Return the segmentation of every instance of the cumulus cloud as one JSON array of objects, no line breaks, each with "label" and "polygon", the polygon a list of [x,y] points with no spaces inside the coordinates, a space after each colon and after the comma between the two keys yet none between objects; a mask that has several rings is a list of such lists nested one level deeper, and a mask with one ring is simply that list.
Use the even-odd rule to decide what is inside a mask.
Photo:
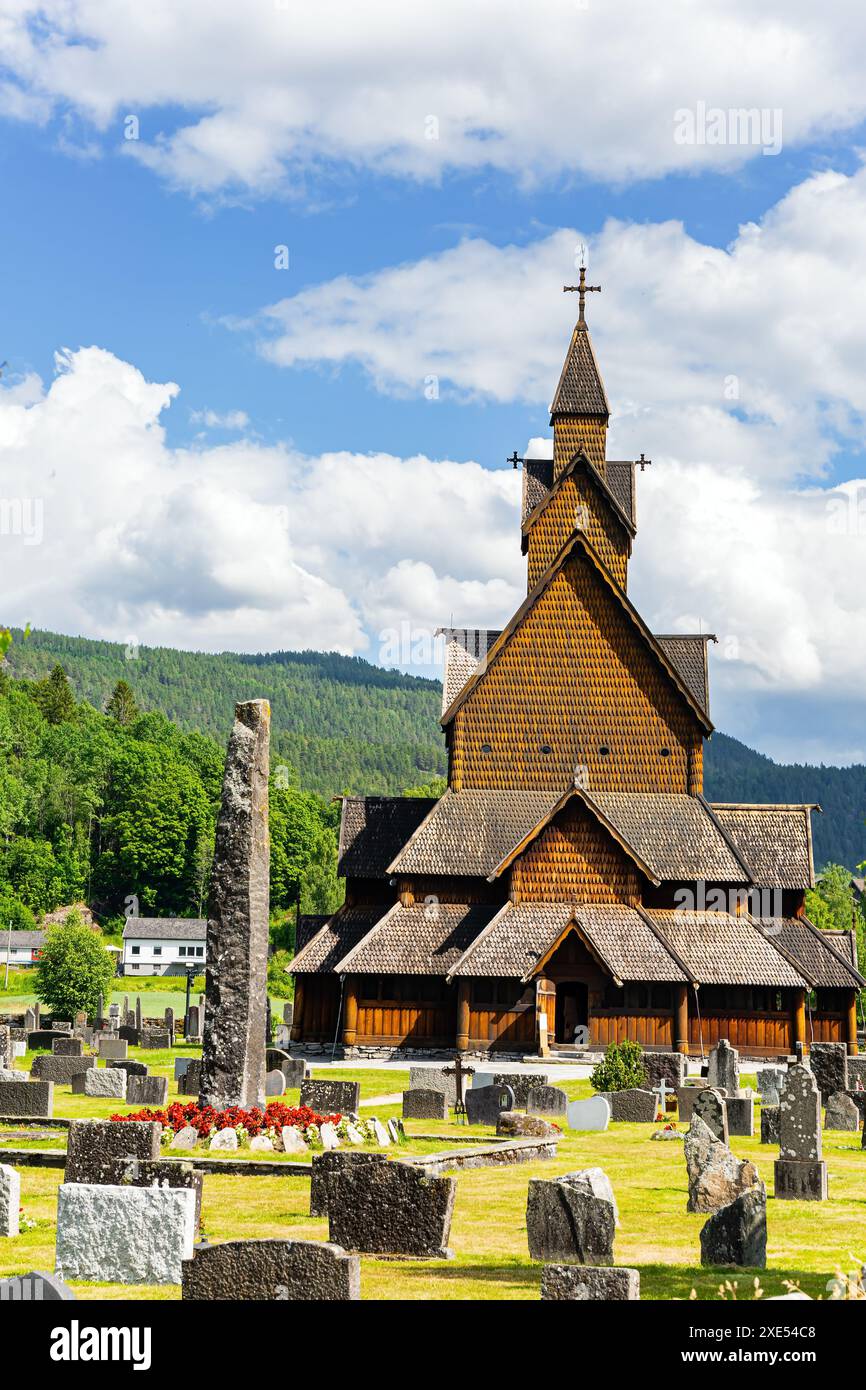
[{"label": "cumulus cloud", "polygon": [[[866,114],[863,76],[866,41],[859,0],[843,0],[823,9],[817,26],[812,0],[732,0],[722,8],[682,0],[651,8],[641,0],[610,0],[604,5],[538,0],[531,7],[501,0],[394,7],[393,0],[323,0],[315,6],[269,0],[239,6],[232,0],[180,5],[167,0],[131,7],[104,0],[20,0],[5,9],[0,35],[5,73],[0,108],[22,119],[45,122],[69,110],[176,186],[208,196],[232,190],[302,189],[311,177],[366,168],[415,180],[440,178],[444,171],[489,168],[505,171],[524,182],[579,173],[613,183],[705,168],[735,169],[779,137],[790,146],[850,128]],[[755,109],[773,126],[772,140],[738,120],[727,113]],[[140,117],[140,139],[123,142],[121,127],[127,113]],[[166,108],[181,112],[171,124]]]}]

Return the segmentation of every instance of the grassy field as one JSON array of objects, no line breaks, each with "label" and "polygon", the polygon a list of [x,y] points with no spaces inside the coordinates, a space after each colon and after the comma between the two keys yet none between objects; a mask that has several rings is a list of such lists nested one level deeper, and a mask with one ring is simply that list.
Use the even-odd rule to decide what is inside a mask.
[{"label": "grassy field", "polygon": [[[147,1017],[161,1017],[167,1008],[173,1008],[177,1017],[184,1012],[186,979],[177,975],[149,977],[120,979],[105,1004],[106,1010],[109,1003],[123,1004],[124,998],[128,998],[133,1009],[137,995],[142,995],[142,1012]],[[36,1003],[34,971],[11,971],[8,991],[2,988],[3,974],[0,966],[0,1021],[5,1013],[19,1014]],[[272,995],[271,1002],[274,1019],[281,1022],[283,999]],[[191,996],[192,1002],[197,1004],[199,995],[204,992],[204,976],[196,978]]]},{"label": "grassy field", "polygon": [[[640,1268],[644,1298],[659,1299],[715,1298],[724,1279],[736,1279],[740,1298],[751,1298],[755,1272],[702,1269],[698,1263],[699,1235],[705,1217],[685,1212],[686,1178],[681,1144],[651,1142],[649,1126],[617,1124],[603,1134],[563,1134],[556,1160],[460,1172],[451,1240],[452,1262],[362,1260],[362,1297],[383,1300],[439,1300],[538,1299],[541,1268],[529,1261],[525,1225],[526,1188],[531,1177],[549,1177],[587,1166],[602,1166],[612,1180],[622,1223],[616,1241],[616,1263]],[[830,1201],[821,1205],[773,1201],[773,1159],[778,1151],[752,1139],[733,1140],[737,1155],[752,1158],[767,1184],[769,1199],[768,1269],[759,1276],[765,1294],[785,1292],[788,1279],[818,1297],[836,1271],[858,1268],[866,1253],[866,1156],[856,1134],[826,1134],[824,1148],[830,1174]],[[208,1174],[204,1180],[203,1227],[210,1241],[283,1235],[327,1240],[327,1222],[308,1216],[309,1187],[304,1178]],[[17,1239],[0,1241],[0,1275],[53,1266],[56,1193],[61,1171],[21,1166],[23,1215],[29,1226]],[[468,1129],[451,1121],[407,1121],[410,1142],[402,1154],[446,1148]],[[360,1080],[363,1100],[400,1091],[408,1084],[408,1072],[332,1069],[318,1074]],[[60,1117],[105,1116],[123,1108],[111,1101],[72,1096],[68,1087],[55,1088],[55,1114]],[[179,1288],[76,1285],[79,1296],[103,1299],[177,1299]],[[170,1098],[174,1099],[173,1056],[196,1052],[150,1053],[133,1050],[153,1071],[170,1076]],[[384,1118],[401,1113],[399,1102],[364,1110]],[[563,1087],[573,1097],[590,1093],[589,1082],[569,1081]],[[36,1147],[64,1147],[63,1137],[50,1141],[30,1141]],[[477,1126],[471,1133],[482,1142],[493,1130]],[[299,1093],[290,1091],[285,1099],[295,1102]],[[18,1065],[29,1069],[30,1055]]]}]

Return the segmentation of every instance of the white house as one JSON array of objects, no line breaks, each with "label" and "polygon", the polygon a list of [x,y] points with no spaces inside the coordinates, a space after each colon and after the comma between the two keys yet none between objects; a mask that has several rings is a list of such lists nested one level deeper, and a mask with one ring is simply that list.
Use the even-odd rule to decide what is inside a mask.
[{"label": "white house", "polygon": [[129,917],[123,931],[123,949],[120,972],[124,975],[183,975],[189,967],[194,967],[197,973],[203,972],[206,960],[205,945],[207,921],[203,919]]},{"label": "white house", "polygon": [[0,932],[0,964],[6,965],[7,958],[10,966],[19,968],[35,966],[38,962],[45,940],[45,933],[41,931],[13,930],[12,932],[4,931]]}]

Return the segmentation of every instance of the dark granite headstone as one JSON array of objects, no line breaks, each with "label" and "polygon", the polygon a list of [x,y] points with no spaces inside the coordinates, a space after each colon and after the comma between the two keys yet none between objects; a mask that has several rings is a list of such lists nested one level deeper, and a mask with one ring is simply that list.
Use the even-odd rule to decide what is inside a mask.
[{"label": "dark granite headstone", "polygon": [[761,1112],[761,1132],[760,1143],[778,1145],[780,1141],[780,1106],[763,1106]]},{"label": "dark granite headstone", "polygon": [[137,1060],[129,1059],[111,1059],[106,1064],[108,1068],[126,1070],[128,1077],[147,1077],[149,1074],[148,1068],[146,1064]]},{"label": "dark granite headstone", "polygon": [[599,1092],[609,1103],[611,1110],[611,1121],[622,1122],[654,1123],[658,1108],[657,1096],[651,1091],[639,1088],[629,1088],[612,1092]]},{"label": "dark granite headstone", "polygon": [[595,1168],[568,1174],[556,1179],[530,1179],[525,1213],[530,1257],[548,1263],[572,1263],[610,1266],[613,1262],[615,1232],[617,1221],[616,1205],[609,1181],[601,1169]]},{"label": "dark granite headstone", "polygon": [[693,1115],[699,1115],[716,1138],[727,1145],[729,1140],[726,1100],[716,1088],[708,1087],[700,1091],[693,1108]]},{"label": "dark granite headstone", "polygon": [[152,1161],[159,1159],[162,1126],[157,1122],[94,1120],[74,1120],[69,1128],[64,1181],[80,1183],[112,1183],[116,1174],[118,1160],[138,1159]]},{"label": "dark granite headstone", "polygon": [[81,1057],[83,1053],[83,1041],[79,1038],[64,1035],[56,1038],[53,1044],[53,1055],[60,1056]]},{"label": "dark granite headstone", "polygon": [[729,1266],[755,1268],[766,1268],[767,1228],[767,1212],[766,1191],[763,1183],[758,1183],[740,1195],[731,1203],[712,1215],[701,1230],[701,1264],[707,1266]]},{"label": "dark granite headstone", "polygon": [[149,1075],[144,1077],[134,1074],[129,1074],[128,1079],[126,1100],[128,1105],[162,1107],[167,1103],[168,1095],[168,1078],[164,1076]]},{"label": "dark granite headstone", "polygon": [[6,1116],[17,1118],[33,1117],[38,1118],[51,1118],[53,1114],[53,1095],[54,1083],[49,1080],[30,1081],[23,1080],[0,1083],[0,1113]]},{"label": "dark granite headstone", "polygon": [[178,1094],[189,1096],[196,1096],[200,1095],[201,1083],[202,1061],[198,1059],[189,1059],[186,1069],[178,1079]]},{"label": "dark granite headstone", "polygon": [[94,1056],[62,1056],[55,1054],[42,1054],[34,1059],[30,1075],[34,1080],[49,1081],[59,1085],[71,1085],[73,1077],[95,1067],[97,1060]]},{"label": "dark granite headstone", "polygon": [[316,1080],[310,1079],[304,1081],[300,1089],[300,1106],[307,1106],[320,1115],[357,1113],[360,1102],[360,1082],[337,1080]]},{"label": "dark granite headstone", "polygon": [[436,1090],[405,1090],[402,1095],[402,1118],[444,1120],[448,1118],[447,1098],[443,1092]]},{"label": "dark granite headstone", "polygon": [[637,1269],[622,1267],[615,1268],[573,1264],[567,1265],[547,1264],[542,1271],[541,1299],[545,1301],[638,1301],[640,1297],[640,1274]]},{"label": "dark granite headstone", "polygon": [[812,1043],[809,1054],[809,1062],[811,1070],[816,1079],[821,1096],[821,1104],[826,1104],[827,1097],[835,1092],[847,1090],[849,1085],[847,1045],[843,1043]]},{"label": "dark granite headstone", "polygon": [[200,1101],[215,1108],[264,1106],[265,1099],[265,1023],[267,1007],[267,967],[269,940],[269,863],[268,798],[270,707],[266,699],[237,703],[226,760],[211,879],[206,948],[206,996]]},{"label": "dark granite headstone", "polygon": [[533,1086],[528,1093],[526,1108],[527,1114],[546,1116],[565,1116],[568,1099],[566,1092],[560,1088],[553,1086]]},{"label": "dark granite headstone", "polygon": [[340,1149],[313,1154],[311,1166],[310,1204],[310,1216],[323,1217],[328,1214],[328,1201],[329,1187],[335,1176],[345,1168],[354,1164],[366,1162],[380,1162],[386,1159],[385,1155],[375,1152]]},{"label": "dark granite headstone", "polygon": [[128,1046],[140,1046],[142,1037],[141,1030],[135,1026],[128,1024],[123,1024],[118,1031],[118,1035],[121,1040],[126,1042]]},{"label": "dark granite headstone", "polygon": [[647,1079],[645,1085],[648,1089],[656,1089],[663,1080],[669,1088],[676,1090],[683,1085],[686,1078],[686,1067],[687,1059],[683,1054],[667,1052],[645,1052],[642,1059]]},{"label": "dark granite headstone", "polygon": [[834,1092],[827,1096],[824,1123],[825,1130],[856,1132],[860,1129],[860,1111],[852,1099],[844,1092]]},{"label": "dark granite headstone", "polygon": [[728,1096],[724,1101],[729,1137],[752,1137],[754,1133],[754,1096]]},{"label": "dark granite headstone", "polygon": [[776,1200],[827,1200],[827,1169],[822,1157],[821,1098],[816,1076],[803,1065],[799,1064],[788,1069],[780,1103],[780,1155],[774,1166],[774,1187]]},{"label": "dark granite headstone", "polygon": [[502,1072],[493,1074],[492,1083],[496,1085],[508,1085],[514,1093],[514,1107],[518,1109],[526,1109],[530,1090],[535,1087],[543,1087],[549,1085],[549,1075],[545,1073],[531,1072]]},{"label": "dark granite headstone", "polygon": [[467,1122],[471,1125],[497,1125],[500,1113],[514,1109],[514,1094],[510,1086],[503,1084],[482,1087],[478,1090],[474,1086],[466,1092],[465,1101]]},{"label": "dark granite headstone", "polygon": [[354,1301],[360,1299],[360,1259],[335,1245],[318,1241],[268,1239],[231,1241],[198,1249],[191,1261],[183,1262],[182,1300],[213,1301]]},{"label": "dark granite headstone", "polygon": [[328,1216],[330,1240],[345,1249],[366,1253],[406,1255],[418,1258],[449,1258],[448,1243],[456,1191],[456,1180],[452,1177],[430,1177],[424,1169],[408,1163],[390,1161],[383,1155],[378,1163],[356,1162],[339,1169],[328,1182]]},{"label": "dark granite headstone", "polygon": [[27,1038],[27,1044],[28,1050],[45,1049],[51,1050],[57,1038],[57,1034],[50,1030],[35,1030],[28,1033]]}]

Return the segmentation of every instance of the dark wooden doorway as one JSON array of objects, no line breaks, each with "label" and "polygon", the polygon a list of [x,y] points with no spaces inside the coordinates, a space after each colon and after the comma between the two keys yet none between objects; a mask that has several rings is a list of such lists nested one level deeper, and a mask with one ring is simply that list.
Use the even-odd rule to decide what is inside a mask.
[{"label": "dark wooden doorway", "polygon": [[588,1025],[589,1020],[588,1003],[588,987],[586,983],[575,981],[556,981],[556,1042],[563,1044],[573,1044],[577,1027]]}]

